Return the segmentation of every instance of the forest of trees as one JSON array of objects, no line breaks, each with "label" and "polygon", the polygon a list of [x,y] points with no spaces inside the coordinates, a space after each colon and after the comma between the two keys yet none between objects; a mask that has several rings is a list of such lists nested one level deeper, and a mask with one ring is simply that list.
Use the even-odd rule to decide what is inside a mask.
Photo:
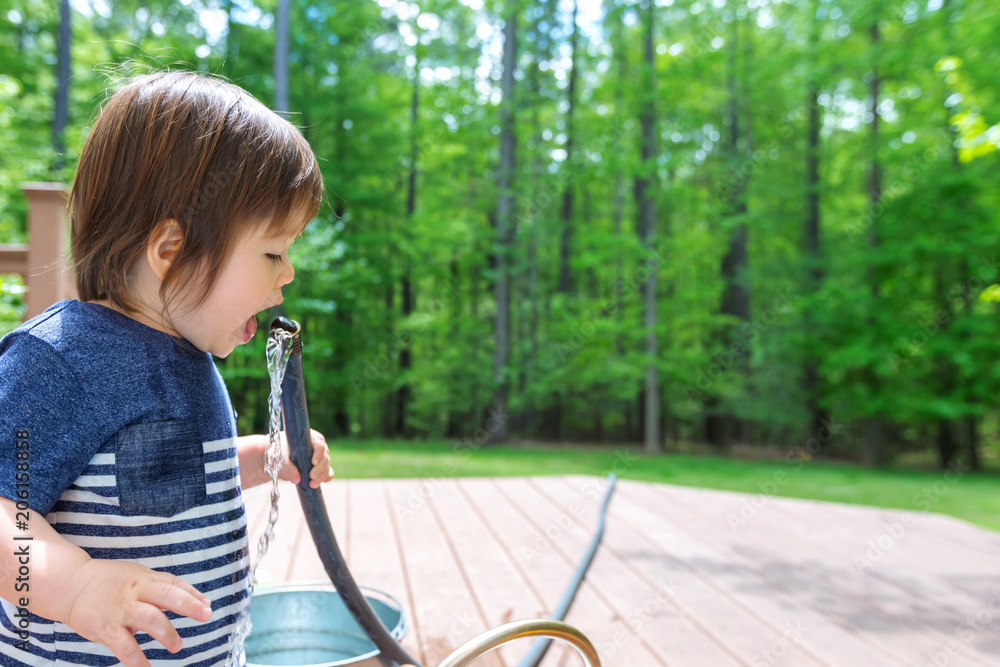
[{"label": "forest of trees", "polygon": [[[650,453],[703,442],[724,453],[733,446],[769,446],[880,465],[923,451],[940,465],[978,466],[996,452],[1000,387],[1000,283],[1000,12],[992,0],[425,0],[60,0],[1,0],[0,22],[0,243],[24,241],[25,204],[17,184],[37,179],[69,182],[87,130],[115,77],[156,68],[196,69],[230,78],[299,126],[321,160],[328,200],[292,252],[297,279],[285,289],[285,312],[303,323],[311,422],[330,437],[445,438],[481,444],[509,439],[640,443]],[[264,339],[262,335],[220,362],[244,432],[266,429]],[[16,319],[20,291],[9,276],[0,292],[0,318]]]}]

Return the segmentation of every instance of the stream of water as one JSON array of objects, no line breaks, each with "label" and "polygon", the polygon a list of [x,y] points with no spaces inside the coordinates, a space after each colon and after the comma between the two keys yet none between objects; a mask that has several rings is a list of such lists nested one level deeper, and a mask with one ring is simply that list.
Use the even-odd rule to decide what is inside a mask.
[{"label": "stream of water", "polygon": [[[282,462],[281,434],[283,430],[281,415],[281,386],[291,351],[293,335],[280,327],[270,331],[266,348],[266,361],[270,384],[269,411],[269,441],[265,457],[265,471],[271,479],[270,510],[265,530],[259,539],[257,553],[250,570],[250,595],[257,583],[256,571],[274,536],[274,527],[278,518],[278,475]],[[226,663],[227,667],[238,667],[244,663],[246,639],[251,630],[249,602],[241,614],[231,638],[228,658]]]}]

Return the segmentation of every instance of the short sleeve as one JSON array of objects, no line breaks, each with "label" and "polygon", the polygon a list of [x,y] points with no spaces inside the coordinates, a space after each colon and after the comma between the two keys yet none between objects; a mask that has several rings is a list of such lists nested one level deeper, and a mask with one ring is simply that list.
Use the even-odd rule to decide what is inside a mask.
[{"label": "short sleeve", "polygon": [[15,332],[0,340],[0,497],[25,500],[31,509],[44,516],[48,514],[64,490],[74,482],[100,447],[98,417],[90,408],[90,400],[67,364],[52,346],[26,332]]}]

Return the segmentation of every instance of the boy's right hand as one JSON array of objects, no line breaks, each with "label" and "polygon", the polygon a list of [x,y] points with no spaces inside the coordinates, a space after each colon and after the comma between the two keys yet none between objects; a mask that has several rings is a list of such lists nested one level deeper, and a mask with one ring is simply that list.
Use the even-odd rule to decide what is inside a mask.
[{"label": "boy's right hand", "polygon": [[66,599],[66,611],[59,620],[83,637],[106,646],[127,667],[150,667],[133,635],[142,630],[158,641],[171,653],[177,653],[183,646],[181,638],[163,611],[168,610],[204,623],[211,617],[210,601],[190,584],[177,576],[152,570],[140,564],[128,561],[88,559],[67,580],[70,584]]}]

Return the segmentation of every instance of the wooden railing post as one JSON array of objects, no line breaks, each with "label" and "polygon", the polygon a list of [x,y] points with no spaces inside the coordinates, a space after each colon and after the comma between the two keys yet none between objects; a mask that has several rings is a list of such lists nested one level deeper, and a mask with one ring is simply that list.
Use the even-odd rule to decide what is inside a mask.
[{"label": "wooden railing post", "polygon": [[62,183],[25,183],[20,186],[28,200],[28,243],[23,273],[26,289],[27,319],[36,316],[61,299],[76,298],[75,280],[68,264],[68,237],[67,209],[69,189]]},{"label": "wooden railing post", "polygon": [[14,273],[24,275],[26,272],[28,244],[0,244],[0,274]]}]

